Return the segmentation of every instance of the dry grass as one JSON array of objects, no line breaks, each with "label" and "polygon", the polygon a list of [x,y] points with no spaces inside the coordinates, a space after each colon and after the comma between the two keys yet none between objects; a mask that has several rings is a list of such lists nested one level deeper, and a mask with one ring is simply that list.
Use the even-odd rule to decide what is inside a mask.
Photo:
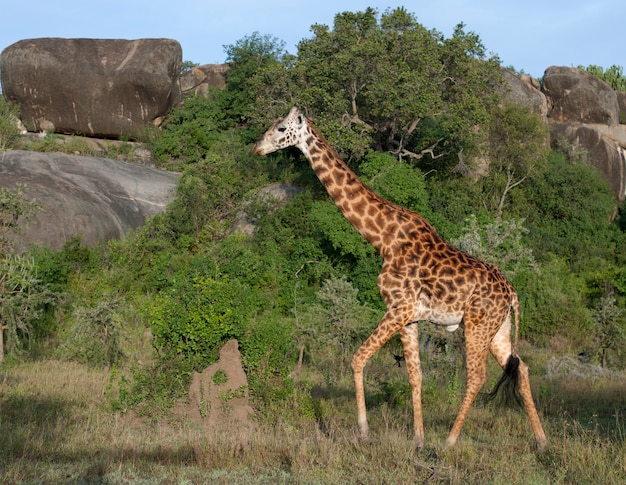
[{"label": "dry grass", "polygon": [[[412,417],[408,403],[391,405],[372,396],[369,410],[373,442],[367,445],[356,439],[351,381],[343,378],[331,389],[321,383],[314,388],[315,417],[280,419],[273,425],[260,424],[253,430],[218,429],[206,433],[181,416],[158,420],[140,419],[108,412],[106,393],[108,373],[65,362],[47,361],[5,367],[0,370],[0,480],[4,483],[139,484],[244,484],[257,483],[322,484],[331,483],[394,484],[417,483],[479,484],[491,483],[512,484],[626,483],[626,380],[536,381],[539,406],[550,442],[547,452],[536,454],[528,420],[523,413],[477,406],[470,415],[457,446],[447,451],[441,448],[457,409],[453,390],[436,391],[432,384],[424,396],[427,447],[415,454],[410,435]],[[406,371],[393,368],[388,379],[399,379]]]}]

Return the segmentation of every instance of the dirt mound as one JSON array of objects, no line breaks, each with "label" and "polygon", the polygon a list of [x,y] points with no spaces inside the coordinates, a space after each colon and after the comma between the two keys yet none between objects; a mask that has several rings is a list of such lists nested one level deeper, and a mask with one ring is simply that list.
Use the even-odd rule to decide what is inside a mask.
[{"label": "dirt mound", "polygon": [[249,392],[247,378],[242,366],[237,340],[229,340],[220,351],[220,357],[218,362],[208,367],[201,373],[193,373],[187,404],[179,406],[178,411],[185,414],[191,420],[209,430],[221,426],[254,427],[254,412],[249,402]]}]

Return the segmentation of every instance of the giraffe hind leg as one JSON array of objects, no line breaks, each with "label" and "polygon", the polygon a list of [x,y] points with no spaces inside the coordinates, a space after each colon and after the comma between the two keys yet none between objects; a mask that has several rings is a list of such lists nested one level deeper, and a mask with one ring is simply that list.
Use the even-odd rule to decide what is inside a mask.
[{"label": "giraffe hind leg", "polygon": [[520,397],[532,426],[538,450],[543,451],[548,443],[533,399],[530,383],[528,367],[521,358],[513,353],[510,336],[511,324],[509,316],[491,342],[490,350],[504,371],[502,376],[490,394],[495,395],[501,387],[504,392],[504,401],[507,405],[515,401],[520,404]]},{"label": "giraffe hind leg", "polygon": [[472,332],[466,322],[466,351],[467,381],[465,394],[458,414],[454,422],[445,444],[446,448],[454,445],[457,440],[467,416],[474,401],[480,390],[486,382],[486,359],[488,351],[487,345],[474,337]]}]

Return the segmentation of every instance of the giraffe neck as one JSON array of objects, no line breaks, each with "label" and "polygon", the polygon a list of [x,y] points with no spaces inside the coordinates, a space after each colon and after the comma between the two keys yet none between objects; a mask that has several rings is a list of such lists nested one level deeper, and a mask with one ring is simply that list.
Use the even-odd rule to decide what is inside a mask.
[{"label": "giraffe neck", "polygon": [[[375,193],[361,181],[358,177],[345,163],[316,128],[309,123],[309,131],[298,146],[309,162],[313,170],[335,204],[346,218],[355,228],[380,254],[384,254],[384,248],[393,244],[392,235],[395,231],[389,225],[397,227],[401,219],[406,220],[408,216],[409,211],[386,200]],[[413,214],[423,221],[419,215]]]}]

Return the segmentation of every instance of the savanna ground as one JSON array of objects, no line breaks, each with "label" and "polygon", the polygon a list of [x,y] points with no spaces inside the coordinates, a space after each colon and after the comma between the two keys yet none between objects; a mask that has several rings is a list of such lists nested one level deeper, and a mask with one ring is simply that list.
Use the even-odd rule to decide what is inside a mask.
[{"label": "savanna ground", "polygon": [[[626,380],[622,372],[606,377],[549,377],[546,372],[551,353],[522,344],[521,353],[532,368],[535,398],[549,439],[548,450],[538,455],[525,412],[476,404],[469,416],[457,445],[445,451],[442,445],[456,413],[463,390],[463,374],[458,361],[438,369],[436,360],[423,359],[425,377],[423,394],[427,447],[415,454],[411,441],[412,416],[407,393],[405,369],[394,365],[388,351],[382,350],[368,366],[367,380],[368,408],[373,443],[364,444],[357,439],[354,397],[349,369],[331,374],[303,368],[296,382],[301,392],[294,393],[293,402],[265,414],[253,428],[219,427],[207,431],[179,412],[165,410],[149,416],[111,411],[111,373],[77,364],[51,360],[4,365],[0,372],[0,475],[2,483],[141,484],[359,483],[366,484],[440,483],[461,484],[515,484],[626,483]],[[293,412],[304,407],[298,400],[304,395],[310,396],[310,414]],[[491,357],[489,361],[490,385],[500,375]]]}]

